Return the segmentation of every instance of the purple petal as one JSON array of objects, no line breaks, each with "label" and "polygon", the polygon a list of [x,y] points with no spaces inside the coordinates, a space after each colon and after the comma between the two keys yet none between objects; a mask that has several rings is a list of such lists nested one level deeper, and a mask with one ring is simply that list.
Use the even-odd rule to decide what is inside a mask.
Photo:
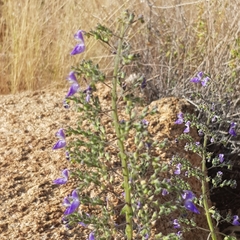
[{"label": "purple petal", "polygon": [[66,160],[70,160],[70,155],[68,151],[66,151],[65,156],[66,156]]},{"label": "purple petal", "polygon": [[84,31],[80,30],[75,34],[74,33],[74,38],[79,41],[83,43],[84,43],[83,32]]},{"label": "purple petal", "polygon": [[95,237],[93,232],[92,231],[89,235],[89,240],[95,240]]},{"label": "purple petal", "polygon": [[200,71],[197,75],[197,76],[200,80],[203,76],[203,72]]},{"label": "purple petal", "polygon": [[66,207],[69,207],[71,204],[70,200],[69,202],[69,197],[65,197],[63,201],[63,205]]},{"label": "purple petal", "polygon": [[195,197],[194,193],[192,191],[188,190],[184,190],[183,192],[185,193],[182,194],[182,198],[185,200],[193,200]]},{"label": "purple petal", "polygon": [[199,81],[201,80],[197,77],[195,77],[191,79],[190,82],[197,83],[201,82]]},{"label": "purple petal", "polygon": [[230,128],[229,130],[229,134],[234,137],[238,136],[237,135],[236,132],[234,128]]},{"label": "purple petal", "polygon": [[185,125],[186,127],[184,131],[184,133],[189,133],[190,131],[190,126],[191,122],[189,121],[187,121]]},{"label": "purple petal", "polygon": [[74,213],[72,212],[76,212],[74,211],[79,207],[80,203],[79,199],[74,199],[70,206],[65,210],[64,215],[68,215]]},{"label": "purple petal", "polygon": [[235,129],[235,128],[237,124],[235,122],[231,122],[229,132],[229,134],[235,137],[237,136]]},{"label": "purple petal", "polygon": [[235,123],[237,122],[231,122],[230,127],[231,128],[235,128],[237,124]]},{"label": "purple petal", "polygon": [[240,218],[236,215],[233,216],[233,220],[232,224],[236,226],[239,226],[240,224],[238,220]]},{"label": "purple petal", "polygon": [[204,87],[208,85],[207,84],[210,79],[209,77],[205,77],[205,78],[201,80],[202,87],[203,85]]},{"label": "purple petal", "polygon": [[175,234],[179,237],[182,237],[182,233],[183,232],[179,231]]},{"label": "purple petal", "polygon": [[91,93],[92,89],[91,86],[89,86],[82,92],[85,93]]},{"label": "purple petal", "polygon": [[62,128],[60,129],[59,130],[56,134],[56,138],[57,137],[61,139],[65,139],[65,134],[63,129]]},{"label": "purple petal", "polygon": [[174,174],[179,175],[181,172],[181,163],[180,163],[178,164],[177,164],[176,168],[177,168],[174,172]]},{"label": "purple petal", "polygon": [[175,121],[175,124],[182,124],[184,121],[183,117],[183,113],[178,113],[180,114],[177,114],[178,119]]},{"label": "purple petal", "polygon": [[199,131],[198,129],[198,134],[199,136],[203,136],[204,134],[203,130],[201,128]]},{"label": "purple petal", "polygon": [[224,154],[220,154],[218,155],[220,163],[222,163],[224,160]]},{"label": "purple petal", "polygon": [[61,185],[64,184],[69,180],[65,178],[59,178],[55,180],[52,182],[55,184]]},{"label": "purple petal", "polygon": [[163,189],[162,192],[162,196],[165,196],[170,193],[168,191],[167,189]]},{"label": "purple petal", "polygon": [[85,51],[85,47],[84,43],[81,43],[77,44],[74,48],[71,53],[71,55],[76,55],[81,53]]},{"label": "purple petal", "polygon": [[71,71],[68,76],[67,80],[71,82],[72,83],[77,83],[77,79],[75,75],[75,72],[73,71]]},{"label": "purple petal", "polygon": [[66,96],[66,98],[72,96],[79,91],[80,87],[78,83],[73,83],[70,88]]},{"label": "purple petal", "polygon": [[175,122],[175,124],[181,124],[185,121],[182,119],[177,119]]},{"label": "purple petal", "polygon": [[69,172],[68,169],[64,169],[62,172],[62,175],[63,177],[68,179]]},{"label": "purple petal", "polygon": [[199,211],[191,200],[186,200],[184,203],[185,208],[190,211],[197,214],[201,214],[200,213]]},{"label": "purple petal", "polygon": [[59,139],[61,140],[57,140],[59,141],[54,145],[52,149],[54,150],[62,148],[66,146],[66,141],[62,139]]},{"label": "purple petal", "polygon": [[181,227],[177,219],[175,219],[174,218],[173,223],[174,228],[178,229],[179,228]]},{"label": "purple petal", "polygon": [[88,227],[87,226],[84,222],[81,222],[77,223],[84,227]]},{"label": "purple petal", "polygon": [[88,93],[86,96],[86,102],[89,102],[91,97],[90,93],[89,95]]},{"label": "purple petal", "polygon": [[63,106],[65,109],[69,109],[70,107],[70,106],[67,102],[65,98],[63,101]]},{"label": "purple petal", "polygon": [[149,123],[147,120],[144,119],[140,122],[146,127],[147,127]]},{"label": "purple petal", "polygon": [[149,234],[147,234],[149,233],[145,234],[144,238],[147,239],[149,238]]},{"label": "purple petal", "polygon": [[76,190],[73,190],[72,195],[73,198],[75,199],[79,199],[79,198],[78,194]]}]

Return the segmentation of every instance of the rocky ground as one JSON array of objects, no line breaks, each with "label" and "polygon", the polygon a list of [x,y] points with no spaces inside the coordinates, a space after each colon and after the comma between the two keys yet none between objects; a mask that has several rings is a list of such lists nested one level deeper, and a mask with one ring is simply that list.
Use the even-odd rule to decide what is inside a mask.
[{"label": "rocky ground", "polygon": [[[63,188],[52,184],[52,181],[60,176],[61,171],[68,166],[64,151],[53,151],[52,147],[56,141],[55,133],[59,129],[75,123],[76,116],[63,108],[62,103],[63,96],[66,94],[66,89],[60,90],[47,90],[28,92],[12,95],[1,96],[0,103],[0,233],[1,239],[8,240],[17,240],[34,239],[44,240],[51,239],[62,240],[87,239],[88,231],[81,227],[69,231],[61,223],[61,219],[63,215],[62,199],[72,191],[74,184],[70,181]],[[184,103],[175,98],[163,99],[156,103],[161,111],[161,114],[150,119],[150,129],[159,139],[168,137],[173,140],[176,134],[180,133],[183,129],[177,129],[173,127],[176,115],[186,103]],[[108,92],[102,89],[101,96],[106,105],[108,103]],[[171,151],[176,151],[176,148]]]}]

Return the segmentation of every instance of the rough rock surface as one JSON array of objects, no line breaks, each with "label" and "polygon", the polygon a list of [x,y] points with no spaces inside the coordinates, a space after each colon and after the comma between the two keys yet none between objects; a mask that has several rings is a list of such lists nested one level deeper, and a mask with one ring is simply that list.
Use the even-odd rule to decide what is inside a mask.
[{"label": "rough rock surface", "polygon": [[[61,170],[67,167],[67,162],[63,151],[53,151],[52,146],[56,141],[55,134],[58,129],[75,123],[76,117],[74,114],[69,115],[68,111],[63,108],[61,100],[66,92],[66,89],[57,91],[45,90],[31,92],[27,92],[15,95],[11,95],[1,96],[0,103],[0,197],[0,231],[1,239],[12,240],[39,239],[43,240],[48,239],[64,240],[69,239],[87,239],[88,232],[83,228],[79,227],[71,231],[63,227],[61,220],[63,214],[62,199],[72,191],[73,187],[73,183],[69,182],[65,187],[53,186],[52,181],[60,176]],[[173,124],[176,118],[176,114],[183,108],[188,108],[187,103],[174,97],[153,102],[152,105],[158,105],[159,114],[148,118],[150,123],[149,128],[151,132],[159,139],[169,138],[171,143],[184,128],[178,128]],[[183,151],[183,148],[175,145],[169,153],[162,153],[162,158],[168,160],[170,159],[172,153],[176,153],[176,151]],[[207,234],[203,232],[192,232],[188,239],[207,239]],[[108,103],[108,91],[102,88],[101,95],[103,102]],[[201,162],[194,156],[189,155],[190,159],[197,164]],[[199,223],[203,229],[206,225],[203,218],[200,218]],[[197,192],[199,185],[193,181],[192,184]],[[169,228],[169,224],[166,223],[162,228]]]}]

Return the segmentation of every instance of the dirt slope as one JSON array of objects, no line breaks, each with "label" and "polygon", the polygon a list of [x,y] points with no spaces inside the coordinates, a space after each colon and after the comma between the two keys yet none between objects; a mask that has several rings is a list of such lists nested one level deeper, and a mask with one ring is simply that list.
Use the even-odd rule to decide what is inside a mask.
[{"label": "dirt slope", "polygon": [[[16,95],[1,96],[0,103],[0,233],[1,239],[12,240],[16,239],[20,240],[31,239],[41,240],[48,239],[64,240],[69,239],[87,239],[87,234],[86,230],[80,227],[71,231],[64,228],[61,223],[61,219],[63,214],[62,199],[72,191],[73,187],[73,183],[69,182],[65,185],[60,187],[52,185],[52,181],[60,176],[61,171],[69,165],[65,158],[64,151],[53,151],[51,148],[56,141],[55,134],[59,128],[64,128],[68,125],[74,124],[76,117],[74,114],[64,109],[61,102],[67,89],[63,90],[44,90],[33,92],[27,92]],[[186,104],[174,98],[171,98],[151,103],[159,106],[160,115],[149,118],[150,123],[149,127],[151,132],[159,139],[169,137],[174,140],[176,134],[180,133],[182,129],[173,127],[176,115]],[[108,92],[102,89],[100,94],[103,100],[107,105],[108,97]],[[162,157],[170,157],[170,155],[163,152]],[[172,151],[173,153],[177,150],[173,147]],[[168,222],[165,227],[170,227]]]}]

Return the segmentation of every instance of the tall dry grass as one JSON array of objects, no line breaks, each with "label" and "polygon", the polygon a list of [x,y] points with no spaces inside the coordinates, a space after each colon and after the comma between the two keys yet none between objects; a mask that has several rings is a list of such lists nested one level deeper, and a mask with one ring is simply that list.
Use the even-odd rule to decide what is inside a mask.
[{"label": "tall dry grass", "polygon": [[0,35],[0,93],[15,93],[21,91],[41,88],[50,85],[61,86],[71,66],[81,59],[91,57],[100,64],[101,68],[110,72],[112,65],[111,51],[92,40],[87,41],[88,52],[72,58],[69,54],[75,43],[73,35],[78,29],[91,30],[98,22],[116,29],[118,16],[126,9],[134,10],[136,15],[143,14],[145,18],[145,25],[135,29],[129,37],[133,42],[132,47],[134,51],[141,53],[141,69],[133,69],[133,71],[143,71],[155,92],[151,93],[157,98],[167,94],[183,94],[189,87],[187,82],[196,72],[201,70],[210,74],[218,83],[219,91],[236,93],[236,89],[239,84],[240,35],[240,2],[236,0],[141,0],[123,0],[119,1],[101,0],[80,1],[72,0],[39,1],[31,0],[25,0],[17,2],[10,0],[5,0],[1,6]]}]

